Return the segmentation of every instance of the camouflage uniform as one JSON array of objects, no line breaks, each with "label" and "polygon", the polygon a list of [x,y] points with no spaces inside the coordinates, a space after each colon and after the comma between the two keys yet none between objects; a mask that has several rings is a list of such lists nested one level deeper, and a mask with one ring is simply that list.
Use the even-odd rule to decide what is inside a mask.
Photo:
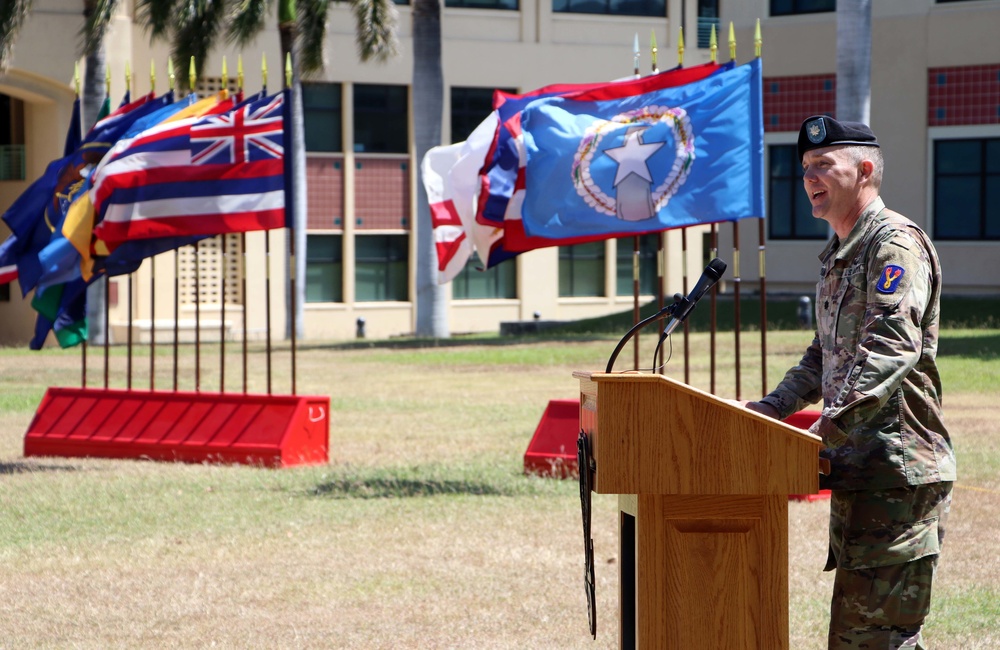
[{"label": "camouflage uniform", "polygon": [[942,539],[956,467],[951,441],[942,419],[940,378],[935,364],[942,271],[932,244],[920,228],[904,217],[887,209],[878,197],[863,212],[843,243],[835,236],[820,255],[821,270],[816,297],[817,334],[800,362],[790,370],[774,391],[760,401],[774,406],[782,419],[822,398],[823,411],[812,431],[822,436],[832,472],[820,484],[832,489],[829,570],[836,569],[829,648],[920,648],[920,627],[929,608],[930,586]]}]

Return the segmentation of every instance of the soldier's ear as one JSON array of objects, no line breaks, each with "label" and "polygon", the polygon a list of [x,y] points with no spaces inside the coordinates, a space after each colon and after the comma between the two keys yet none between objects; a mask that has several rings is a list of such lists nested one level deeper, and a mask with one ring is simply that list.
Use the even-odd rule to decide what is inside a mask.
[{"label": "soldier's ear", "polygon": [[859,166],[859,170],[863,178],[869,180],[871,179],[874,169],[874,164],[871,160],[865,159],[861,161]]}]

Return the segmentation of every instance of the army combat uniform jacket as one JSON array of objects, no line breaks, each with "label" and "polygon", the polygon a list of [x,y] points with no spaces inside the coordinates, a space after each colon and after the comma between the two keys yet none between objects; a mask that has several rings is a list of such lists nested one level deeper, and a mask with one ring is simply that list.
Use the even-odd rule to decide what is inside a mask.
[{"label": "army combat uniform jacket", "polygon": [[820,255],[821,269],[816,295],[816,336],[798,364],[789,371],[774,391],[761,400],[775,407],[782,419],[822,398],[822,416],[813,428],[824,440],[822,455],[830,460],[832,470],[820,486],[837,490],[876,490],[956,480],[956,463],[951,441],[942,419],[941,386],[936,363],[942,271],[935,251],[926,234],[907,218],[887,209],[878,197],[864,211],[844,242],[835,236]]}]

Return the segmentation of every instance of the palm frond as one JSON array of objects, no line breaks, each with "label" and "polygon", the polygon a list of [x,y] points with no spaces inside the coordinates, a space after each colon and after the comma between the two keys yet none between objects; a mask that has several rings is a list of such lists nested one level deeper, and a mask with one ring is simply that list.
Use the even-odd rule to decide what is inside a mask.
[{"label": "palm frond", "polygon": [[227,36],[228,41],[244,47],[265,29],[265,22],[274,4],[274,0],[237,0],[233,5],[229,13],[229,26]]},{"label": "palm frond", "polygon": [[3,0],[0,4],[0,71],[6,70],[13,51],[13,47],[20,29],[31,10],[32,0]]},{"label": "palm frond", "polygon": [[351,0],[352,7],[356,22],[356,40],[361,60],[366,61],[373,60],[381,62],[397,54],[396,26],[398,13],[392,0]]},{"label": "palm frond", "polygon": [[[225,14],[225,2],[221,0],[183,0],[174,16],[172,31],[172,54],[176,66],[181,70],[187,70],[192,56],[194,57],[196,73],[199,78],[209,52],[222,30]],[[187,75],[180,75],[180,87],[186,87],[188,83]]]},{"label": "palm frond", "polygon": [[107,30],[117,8],[118,0],[88,0],[85,4],[85,22],[80,32],[82,52],[85,55],[92,54],[102,47]]},{"label": "palm frond", "polygon": [[136,7],[136,14],[139,23],[149,31],[152,39],[167,38],[172,24],[172,20],[180,0],[137,0]]},{"label": "palm frond", "polygon": [[321,70],[325,66],[324,55],[324,46],[326,31],[327,14],[330,4],[330,0],[300,0],[298,7],[300,11],[298,23],[299,41],[299,63],[303,72],[313,72]]}]

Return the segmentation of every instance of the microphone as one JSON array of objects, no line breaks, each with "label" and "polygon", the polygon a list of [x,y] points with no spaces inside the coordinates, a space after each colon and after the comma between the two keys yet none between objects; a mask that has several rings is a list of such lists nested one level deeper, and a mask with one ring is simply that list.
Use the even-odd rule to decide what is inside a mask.
[{"label": "microphone", "polygon": [[666,337],[687,318],[698,302],[721,278],[727,268],[726,263],[716,257],[707,265],[698,281],[687,297],[683,297],[679,294],[675,294],[675,302],[665,309],[672,317],[664,329],[662,337]]}]

